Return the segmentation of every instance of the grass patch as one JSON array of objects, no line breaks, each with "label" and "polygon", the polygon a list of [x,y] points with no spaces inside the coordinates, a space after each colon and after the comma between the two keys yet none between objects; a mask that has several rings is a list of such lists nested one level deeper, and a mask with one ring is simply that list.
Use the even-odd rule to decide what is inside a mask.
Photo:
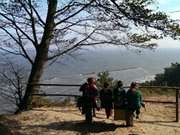
[{"label": "grass patch", "polygon": [[38,96],[36,96],[35,98],[34,96],[32,103],[32,107],[44,107],[59,106],[69,106],[73,105],[72,99],[68,97],[61,101],[54,101],[47,98],[42,97]]},{"label": "grass patch", "polygon": [[7,117],[4,115],[0,115],[0,121],[7,120]]},{"label": "grass patch", "polygon": [[167,96],[175,96],[176,91],[174,89],[170,89],[156,88],[141,88],[141,89],[143,96],[157,96],[161,95],[162,97],[162,95]]}]

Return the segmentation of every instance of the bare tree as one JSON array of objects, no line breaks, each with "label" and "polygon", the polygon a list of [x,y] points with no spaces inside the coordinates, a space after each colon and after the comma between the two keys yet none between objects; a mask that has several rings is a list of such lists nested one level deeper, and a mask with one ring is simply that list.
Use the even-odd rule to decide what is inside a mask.
[{"label": "bare tree", "polygon": [[[41,76],[42,76],[44,67],[48,60],[55,61],[62,56],[70,54],[84,46],[105,45],[131,46],[140,47],[148,47],[152,48],[156,45],[151,42],[151,39],[158,39],[165,35],[169,35],[172,37],[177,37],[179,33],[179,26],[175,21],[171,20],[162,12],[156,12],[148,8],[148,4],[152,4],[152,0],[60,0],[46,0],[48,1],[40,0],[5,0],[0,3],[0,22],[1,42],[0,49],[8,53],[21,56],[28,60],[31,65],[31,71],[29,75],[28,82],[19,110],[27,110],[32,100],[32,94],[35,90],[35,86],[30,84],[39,83]],[[30,51],[34,50],[34,56]]]},{"label": "bare tree", "polygon": [[[6,103],[6,107],[8,104],[9,108],[13,108],[11,107],[15,106],[15,108],[20,108],[21,105],[23,101],[23,96],[25,91],[27,78],[27,74],[25,68],[8,60],[7,59],[5,64],[1,65],[0,78],[0,96]],[[5,111],[13,111],[14,113],[14,110],[8,110],[8,109]]]}]

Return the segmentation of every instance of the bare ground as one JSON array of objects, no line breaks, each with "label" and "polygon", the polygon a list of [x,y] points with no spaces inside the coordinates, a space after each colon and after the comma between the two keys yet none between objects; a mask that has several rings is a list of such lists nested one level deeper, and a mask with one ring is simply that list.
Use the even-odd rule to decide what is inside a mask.
[{"label": "bare ground", "polygon": [[180,135],[180,123],[175,122],[175,105],[169,104],[154,104],[146,103],[146,109],[142,108],[142,112],[139,120],[135,120],[134,127],[125,127],[125,121],[115,121],[112,116],[110,119],[106,119],[104,114],[104,110],[98,111],[96,113],[97,117],[93,118],[94,122],[91,125],[84,123],[84,116],[80,113],[78,109],[72,106],[66,107],[50,107],[46,108],[44,107],[40,108],[36,108],[30,111],[24,112],[18,115],[14,116],[9,116],[9,120],[5,122],[10,128],[14,135],[90,135],[97,135],[95,134],[102,135]]}]

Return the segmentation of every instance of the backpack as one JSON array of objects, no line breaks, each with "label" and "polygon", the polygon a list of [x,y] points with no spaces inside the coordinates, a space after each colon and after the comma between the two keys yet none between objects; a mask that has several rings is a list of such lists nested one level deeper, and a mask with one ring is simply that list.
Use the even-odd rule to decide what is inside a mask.
[{"label": "backpack", "polygon": [[79,91],[82,92],[82,96],[85,96],[86,93],[88,88],[88,83],[87,82],[83,84],[80,86],[80,87]]},{"label": "backpack", "polygon": [[121,109],[125,108],[127,103],[126,102],[126,91],[122,88],[116,88],[114,91],[113,96],[114,94],[114,104],[115,108],[121,108]]}]

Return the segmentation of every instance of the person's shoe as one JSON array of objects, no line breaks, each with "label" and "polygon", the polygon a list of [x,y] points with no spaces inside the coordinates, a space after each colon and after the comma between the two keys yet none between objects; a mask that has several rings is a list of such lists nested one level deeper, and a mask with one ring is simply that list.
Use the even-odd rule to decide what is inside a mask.
[{"label": "person's shoe", "polygon": [[136,119],[139,119],[139,116],[137,114]]}]

